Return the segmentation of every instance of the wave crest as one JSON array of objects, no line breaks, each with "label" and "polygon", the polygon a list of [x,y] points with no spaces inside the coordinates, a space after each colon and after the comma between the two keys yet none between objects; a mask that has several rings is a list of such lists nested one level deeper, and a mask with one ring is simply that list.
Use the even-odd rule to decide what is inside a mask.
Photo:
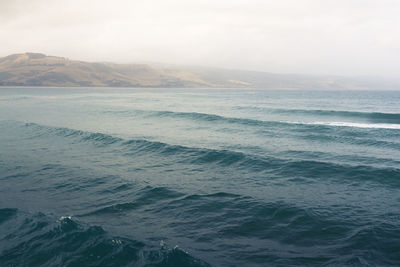
[{"label": "wave crest", "polygon": [[74,138],[81,142],[88,142],[98,146],[116,146],[125,156],[148,156],[155,154],[162,157],[166,156],[175,162],[199,165],[206,164],[210,167],[217,166],[232,167],[238,169],[244,169],[248,171],[261,172],[271,175],[280,175],[289,176],[294,173],[299,176],[309,179],[317,179],[321,177],[326,177],[343,182],[355,180],[372,181],[388,184],[396,186],[400,186],[400,170],[395,168],[381,168],[361,165],[357,166],[345,164],[340,164],[315,160],[290,160],[264,156],[262,157],[234,151],[189,147],[145,140],[127,140],[109,135],[100,133],[93,133],[65,128],[49,127],[30,123],[25,126],[33,127],[35,131],[52,135],[55,134],[63,137]]},{"label": "wave crest", "polygon": [[[205,262],[195,258],[178,248],[169,249],[164,246],[158,250],[139,241],[117,236],[112,236],[99,226],[88,226],[68,216],[56,221],[52,218],[41,213],[33,214],[18,212],[20,218],[16,218],[6,226],[8,231],[3,230],[0,223],[0,233],[8,232],[7,239],[0,238],[0,244],[3,248],[0,254],[0,264],[6,266],[37,266],[41,265],[52,266],[129,266],[133,265],[180,266],[210,266]],[[2,208],[0,214],[5,213]]]}]

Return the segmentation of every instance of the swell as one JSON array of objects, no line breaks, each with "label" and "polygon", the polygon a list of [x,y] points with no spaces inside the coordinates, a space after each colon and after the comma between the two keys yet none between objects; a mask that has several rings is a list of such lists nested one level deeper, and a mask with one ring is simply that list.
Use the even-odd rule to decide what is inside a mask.
[{"label": "swell", "polygon": [[323,121],[309,122],[305,122],[297,121],[293,122],[289,121],[268,121],[245,118],[229,117],[213,114],[193,112],[180,112],[166,111],[144,110],[131,110],[127,111],[107,111],[106,113],[118,114],[119,115],[124,114],[130,116],[136,114],[143,116],[149,116],[158,118],[163,117],[180,118],[198,121],[226,123],[231,124],[238,124],[248,126],[266,126],[289,127],[295,125],[303,125],[303,127],[323,126],[332,127],[346,127],[365,128],[400,129],[400,114],[390,113],[369,113],[345,111],[313,110],[272,110],[271,113],[311,115],[316,115],[336,118],[341,117],[345,119],[352,118],[359,119],[361,118],[366,120],[362,122],[340,122]]},{"label": "swell", "polygon": [[350,111],[336,110],[324,110],[318,109],[314,110],[300,109],[274,109],[258,107],[237,106],[233,108],[238,110],[246,109],[262,111],[268,113],[278,114],[297,115],[304,115],[308,116],[310,115],[326,117],[337,117],[350,118],[361,119],[376,123],[385,123],[400,124],[400,114],[398,113],[371,112]]},{"label": "swell", "polygon": [[13,217],[8,216],[8,220],[0,225],[0,244],[2,248],[0,252],[0,265],[5,266],[119,266],[142,266],[146,265],[157,266],[210,266],[205,262],[200,260],[177,248],[171,249],[164,245],[157,247],[133,239],[111,235],[99,226],[87,225],[69,216],[57,218],[40,213],[31,214],[12,209],[0,209],[0,217],[13,211]]},{"label": "swell", "polygon": [[[209,245],[213,243],[213,248],[224,254],[228,247],[231,252],[229,262],[239,262],[247,257],[246,262],[256,264],[259,260],[255,255],[270,257],[269,263],[278,263],[286,260],[289,265],[296,264],[306,265],[318,260],[320,265],[328,263],[339,266],[346,265],[360,257],[366,261],[385,264],[394,264],[400,260],[399,255],[394,252],[397,245],[396,240],[399,236],[397,215],[384,214],[386,221],[391,223],[384,224],[356,211],[337,208],[328,212],[279,201],[266,203],[250,197],[224,192],[220,192],[205,194],[173,194],[164,188],[159,188],[162,201],[153,202],[153,193],[147,194],[157,188],[148,188],[139,198],[128,203],[118,203],[102,208],[83,216],[100,216],[120,214],[129,214],[133,209],[136,215],[140,213],[139,209],[156,213],[158,217],[168,221],[168,227],[180,229],[184,237],[189,234],[193,242]],[[269,251],[264,249],[260,252],[259,248],[268,246],[276,249]],[[375,256],[373,260],[367,258],[371,254]],[[245,239],[245,245],[239,241]],[[148,198],[147,203],[141,198]]]},{"label": "swell", "polygon": [[124,114],[128,116],[138,114],[143,116],[160,117],[182,118],[187,119],[199,121],[212,122],[220,122],[247,125],[247,126],[252,125],[256,126],[263,125],[281,125],[286,123],[281,122],[269,121],[264,121],[252,119],[227,117],[219,115],[213,114],[194,112],[181,112],[167,111],[145,110],[128,110],[124,111],[107,111],[107,113],[116,114],[120,114],[118,115]]},{"label": "swell", "polygon": [[315,160],[291,160],[279,158],[263,156],[264,157],[228,150],[221,150],[190,147],[178,145],[171,145],[166,143],[143,140],[125,140],[121,138],[101,133],[94,133],[70,129],[44,126],[33,123],[28,123],[23,125],[33,131],[34,137],[46,135],[53,135],[60,136],[64,138],[71,138],[76,142],[83,142],[92,144],[101,147],[108,147],[115,146],[119,152],[128,157],[137,156],[143,156],[147,157],[154,154],[175,163],[181,163],[199,165],[206,165],[210,168],[215,167],[227,167],[239,170],[261,173],[268,175],[277,175],[286,177],[290,177],[294,175],[312,179],[331,179],[343,182],[350,182],[355,180],[364,181],[373,181],[394,186],[400,186],[400,169],[391,167],[376,167],[365,165],[359,165],[341,164],[330,162],[326,162]]},{"label": "swell", "polygon": [[147,186],[136,193],[137,197],[133,200],[116,203],[103,207],[97,209],[93,211],[84,214],[78,215],[81,217],[96,215],[102,215],[113,214],[126,213],[130,211],[140,209],[146,207],[150,211],[150,207],[155,205],[155,203],[159,206],[168,201],[174,199],[180,198],[185,194],[163,187],[153,187]]}]

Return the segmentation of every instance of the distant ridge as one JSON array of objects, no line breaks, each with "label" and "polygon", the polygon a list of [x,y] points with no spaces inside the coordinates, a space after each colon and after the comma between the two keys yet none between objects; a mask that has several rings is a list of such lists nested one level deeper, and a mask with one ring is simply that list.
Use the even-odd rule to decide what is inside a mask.
[{"label": "distant ridge", "polygon": [[0,85],[7,86],[69,86],[78,87],[82,86],[115,87],[168,87],[175,86],[179,87],[190,86],[206,86],[207,82],[181,79],[175,76],[142,64],[132,64],[92,63],[67,59],[62,57],[48,56],[37,53],[25,53],[23,54],[16,54],[0,58]]},{"label": "distant ridge", "polygon": [[374,89],[393,89],[394,85],[376,82],[372,83],[355,79],[333,76],[319,76],[288,74],[276,74],[263,72],[232,70],[198,67],[171,66],[167,65],[133,64],[95,63],[67,59],[63,57],[49,56],[39,53],[15,54],[0,58],[0,86],[42,86],[65,87],[138,87],[211,88],[249,88],[272,89],[295,89],[326,90],[333,89],[337,90]]}]

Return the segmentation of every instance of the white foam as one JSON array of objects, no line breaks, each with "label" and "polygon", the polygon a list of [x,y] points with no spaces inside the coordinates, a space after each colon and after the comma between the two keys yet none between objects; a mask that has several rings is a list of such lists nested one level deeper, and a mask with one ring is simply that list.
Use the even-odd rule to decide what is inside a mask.
[{"label": "white foam", "polygon": [[72,217],[73,216],[62,216],[58,219],[61,221],[66,219],[70,219],[71,221]]},{"label": "white foam", "polygon": [[343,122],[288,122],[290,123],[299,124],[318,125],[336,126],[345,127],[369,128],[384,129],[400,129],[400,124],[396,124],[378,123],[363,123]]},{"label": "white foam", "polygon": [[114,239],[113,238],[112,243],[118,244],[116,245],[121,245],[122,243],[122,241],[118,239]]},{"label": "white foam", "polygon": [[62,216],[56,221],[60,223],[67,219],[72,220],[72,216]]}]

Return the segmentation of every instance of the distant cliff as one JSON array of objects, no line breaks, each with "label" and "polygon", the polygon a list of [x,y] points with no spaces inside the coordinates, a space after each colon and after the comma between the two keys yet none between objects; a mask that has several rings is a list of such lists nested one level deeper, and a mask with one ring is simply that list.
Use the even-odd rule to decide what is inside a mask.
[{"label": "distant cliff", "polygon": [[164,87],[191,88],[195,87],[204,88],[254,88],[277,89],[386,89],[384,88],[376,88],[378,85],[347,78],[332,76],[319,76],[288,74],[278,74],[250,71],[230,70],[211,68],[175,66],[163,65],[98,63],[87,62],[36,53],[25,53],[23,54],[16,54],[0,58],[0,86],[43,86],[66,87]]}]

